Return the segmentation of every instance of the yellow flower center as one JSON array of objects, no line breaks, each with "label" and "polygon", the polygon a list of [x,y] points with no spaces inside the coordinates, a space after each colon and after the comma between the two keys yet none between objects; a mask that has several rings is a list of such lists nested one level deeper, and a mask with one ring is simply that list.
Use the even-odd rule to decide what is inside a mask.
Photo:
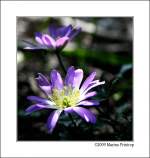
[{"label": "yellow flower center", "polygon": [[66,87],[66,86],[61,90],[56,89],[56,88],[52,90],[52,94],[50,98],[56,105],[58,107],[62,109],[69,107],[77,106],[76,105],[79,100],[80,94],[80,93],[79,89],[74,88],[74,89],[69,86],[70,87]]}]

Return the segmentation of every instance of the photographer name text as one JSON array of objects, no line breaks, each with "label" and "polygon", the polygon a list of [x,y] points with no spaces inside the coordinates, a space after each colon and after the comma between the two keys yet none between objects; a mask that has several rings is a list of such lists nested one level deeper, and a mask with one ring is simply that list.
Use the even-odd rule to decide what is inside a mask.
[{"label": "photographer name text", "polygon": [[93,144],[97,147],[129,147],[133,148],[134,146],[134,144],[132,143],[95,143]]}]

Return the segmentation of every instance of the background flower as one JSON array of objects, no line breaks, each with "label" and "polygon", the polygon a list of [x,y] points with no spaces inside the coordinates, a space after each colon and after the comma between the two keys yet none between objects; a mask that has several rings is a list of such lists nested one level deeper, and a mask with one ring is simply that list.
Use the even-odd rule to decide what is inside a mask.
[{"label": "background flower", "polygon": [[81,29],[80,27],[76,28],[72,28],[74,27],[71,25],[60,27],[58,27],[53,25],[49,27],[49,34],[45,34],[40,32],[36,32],[35,35],[35,40],[37,43],[38,44],[33,44],[29,42],[25,41],[23,42],[27,43],[27,47],[26,45],[25,49],[35,50],[33,49],[51,49],[49,48],[56,49],[61,49],[71,40],[81,31]]}]

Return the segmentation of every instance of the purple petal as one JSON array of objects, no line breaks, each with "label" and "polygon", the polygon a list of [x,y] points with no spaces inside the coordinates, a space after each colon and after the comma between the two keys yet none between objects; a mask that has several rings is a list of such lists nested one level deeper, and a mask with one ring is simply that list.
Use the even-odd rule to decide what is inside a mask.
[{"label": "purple petal", "polygon": [[68,86],[72,86],[73,84],[73,82],[75,74],[74,67],[72,66],[68,68],[67,74],[65,80],[65,85]]},{"label": "purple petal", "polygon": [[50,84],[48,80],[43,74],[39,73],[37,74],[39,75],[38,78],[35,78],[38,80],[38,84],[41,86],[45,85],[43,86],[49,86]]},{"label": "purple petal", "polygon": [[69,35],[69,31],[70,33],[72,29],[72,25],[69,25],[66,27],[67,26],[61,27],[58,29],[57,30],[57,37],[62,37],[67,36],[68,33]]},{"label": "purple petal", "polygon": [[50,133],[52,133],[55,127],[60,115],[62,111],[63,110],[56,110],[52,112],[49,117],[47,121],[47,126]]},{"label": "purple petal", "polygon": [[99,82],[99,80],[95,80],[91,82],[89,86],[91,85]]},{"label": "purple petal", "polygon": [[29,114],[36,111],[43,109],[47,109],[48,107],[45,105],[37,104],[33,104],[35,105],[32,105],[25,110],[27,114]]},{"label": "purple petal", "polygon": [[34,102],[39,103],[41,103],[43,105],[48,105],[46,107],[48,108],[57,109],[57,108],[53,102],[47,99],[35,96],[28,96],[27,99]]},{"label": "purple petal", "polygon": [[36,49],[40,50],[38,49],[44,49],[44,47],[42,46],[40,46],[36,44],[32,43],[28,41],[23,40],[24,49],[33,50],[38,50]]},{"label": "purple petal", "polygon": [[45,76],[40,73],[37,74],[39,75],[36,79],[37,82],[39,87],[48,95],[51,93],[51,88],[50,84],[48,80]]},{"label": "purple petal", "polygon": [[81,117],[87,122],[95,123],[96,122],[96,118],[94,114],[90,111],[84,108],[80,107],[73,107],[73,110]]},{"label": "purple petal", "polygon": [[92,84],[89,86],[88,87],[81,95],[85,95],[88,91],[97,86],[101,85],[105,83],[105,81],[101,82],[97,82],[93,84]]},{"label": "purple petal", "polygon": [[80,97],[80,101],[81,101],[94,96],[98,94],[97,93],[96,91],[92,91],[94,92],[90,92],[84,95],[81,95]]},{"label": "purple petal", "polygon": [[89,87],[98,83],[104,84],[105,82],[106,81],[100,82],[99,80],[95,80],[91,82],[90,83],[87,88],[89,88]]},{"label": "purple petal", "polygon": [[96,76],[96,72],[92,72],[87,78],[82,85],[80,89],[81,93],[85,91],[85,90],[93,80],[95,77]]},{"label": "purple petal", "polygon": [[52,70],[50,76],[51,80],[52,88],[62,89],[63,87],[63,81],[60,74],[55,70]]},{"label": "purple petal", "polygon": [[67,30],[65,34],[65,36],[69,37],[70,34],[73,28],[72,25],[68,25]]},{"label": "purple petal", "polygon": [[67,42],[69,38],[67,37],[61,37],[63,38],[59,38],[56,42],[56,47],[60,47],[64,46]]},{"label": "purple petal", "polygon": [[45,49],[43,48],[31,46],[27,46],[25,47],[24,48],[24,49],[29,50],[36,50]]},{"label": "purple petal", "polygon": [[49,32],[51,37],[55,39],[57,38],[57,35],[56,30],[57,30],[55,25],[51,25],[49,28]]},{"label": "purple petal", "polygon": [[67,112],[71,113],[74,112],[72,107],[67,107],[69,108],[65,108],[64,111]]},{"label": "purple petal", "polygon": [[83,70],[82,69],[79,69],[75,70],[75,71],[73,83],[73,87],[75,88],[79,88],[83,78]]},{"label": "purple petal", "polygon": [[40,32],[36,32],[35,35],[35,40],[41,45],[43,45],[44,44],[42,38],[42,34]]},{"label": "purple petal", "polygon": [[71,31],[71,33],[69,35],[70,40],[72,40],[80,31],[81,33],[81,28],[79,28],[81,27],[77,28]]},{"label": "purple petal", "polygon": [[31,101],[35,101],[34,102],[46,104],[46,105],[49,104],[49,100],[47,100],[47,99],[36,96],[28,96],[27,99]]},{"label": "purple petal", "polygon": [[85,100],[80,102],[76,105],[89,106],[95,106],[100,104],[98,101],[94,100]]},{"label": "purple petal", "polygon": [[43,91],[43,93],[44,91],[46,95],[49,96],[51,93],[51,87],[49,86],[39,86]]},{"label": "purple petal", "polygon": [[50,36],[48,34],[44,34],[42,37],[42,39],[44,43],[46,46],[55,48],[56,47],[56,43],[54,39]]}]

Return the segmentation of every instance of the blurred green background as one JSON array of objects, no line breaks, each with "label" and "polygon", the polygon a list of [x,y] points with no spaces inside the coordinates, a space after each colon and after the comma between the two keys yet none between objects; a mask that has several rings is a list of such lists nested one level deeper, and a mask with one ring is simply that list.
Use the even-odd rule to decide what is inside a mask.
[{"label": "blurred green background", "polygon": [[[17,48],[18,93],[17,118],[17,139],[21,140],[95,140],[133,140],[133,78],[132,74],[133,62],[133,46],[132,48],[133,41],[132,37],[133,31],[133,19],[129,17],[53,17],[17,17],[17,39],[18,43]],[[58,62],[56,55],[52,52],[41,51],[39,52],[23,51],[23,40],[34,41],[34,36],[35,32],[47,32],[48,28],[52,23],[59,26],[72,24],[74,27],[79,26],[82,28],[82,32],[75,37],[63,50],[61,54],[64,64],[66,68],[72,65],[76,68],[82,68],[84,71],[84,80],[90,72],[94,71],[98,72],[96,78],[102,81],[105,80],[107,83],[94,89],[99,92],[95,98],[101,101],[100,107],[96,108],[88,108],[97,116],[97,121],[95,125],[88,124],[79,117],[75,115],[72,115],[78,125],[77,129],[74,127],[68,117],[64,115],[62,115],[52,135],[47,133],[46,124],[50,111],[44,110],[34,113],[29,116],[25,116],[25,109],[31,105],[32,103],[25,98],[30,95],[35,95],[44,97],[43,93],[38,88],[34,79],[37,75],[38,72],[42,73],[49,76],[50,71],[55,68],[60,71],[63,77],[65,76]]]}]

